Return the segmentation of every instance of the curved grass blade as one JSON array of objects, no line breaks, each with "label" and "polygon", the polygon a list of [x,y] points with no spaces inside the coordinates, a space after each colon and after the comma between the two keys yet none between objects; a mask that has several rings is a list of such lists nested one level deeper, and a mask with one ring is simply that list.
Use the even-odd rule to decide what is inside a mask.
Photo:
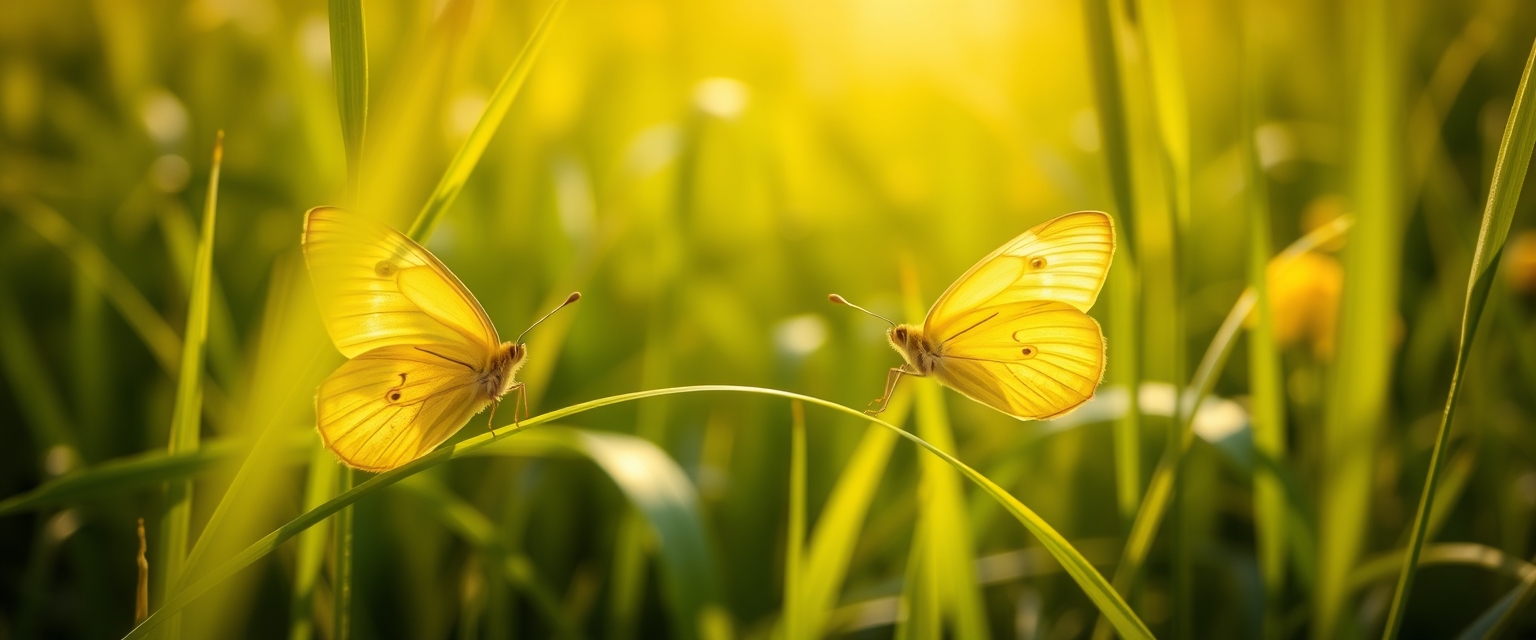
[{"label": "curved grass blade", "polygon": [[[1135,243],[1136,204],[1130,164],[1131,154],[1113,2],[1109,0],[1084,0],[1084,8],[1099,126],[1115,205],[1119,236],[1115,269],[1110,272],[1109,343],[1115,345],[1114,365],[1110,374],[1114,383],[1129,389],[1139,388],[1141,375],[1139,321],[1141,301],[1140,282],[1134,252]],[[1140,413],[1137,398],[1132,394],[1129,408],[1115,424],[1114,439],[1117,498],[1122,519],[1128,522],[1136,512],[1141,495]]]},{"label": "curved grass blade", "polygon": [[115,492],[131,490],[168,481],[182,479],[211,468],[238,453],[240,449],[237,443],[231,441],[216,443],[187,453],[171,454],[157,450],[102,463],[81,471],[52,480],[28,492],[12,496],[0,502],[0,517],[56,506],[72,504],[109,495]]},{"label": "curved grass blade", "polygon": [[1458,636],[1459,640],[1482,640],[1501,637],[1513,618],[1515,613],[1524,609],[1536,595],[1536,572],[1526,572],[1519,585],[1503,597],[1492,607],[1481,615]]},{"label": "curved grass blade", "polygon": [[[190,290],[188,311],[167,452],[172,455],[194,451],[199,448],[201,424],[205,350],[209,321],[210,295],[213,276],[213,250],[219,177],[223,151],[223,132],[219,131],[215,142],[207,195]],[[190,527],[193,483],[190,478],[168,482],[161,521],[160,563],[162,567],[164,592],[168,592],[179,582],[186,558]],[[177,621],[173,617],[166,638],[179,638]]]},{"label": "curved grass blade", "polygon": [[800,605],[801,599],[804,543],[806,528],[806,486],[807,460],[804,410],[802,402],[794,401],[792,407],[791,453],[788,524],[785,559],[783,598],[783,622],[784,638],[807,638],[803,609]]},{"label": "curved grass blade", "polygon": [[1383,637],[1389,640],[1396,637],[1400,629],[1408,596],[1411,592],[1415,568],[1424,542],[1446,449],[1452,420],[1476,329],[1497,273],[1497,269],[1520,196],[1533,148],[1536,144],[1536,86],[1530,83],[1532,67],[1536,67],[1536,45],[1532,45],[1499,150],[1470,274],[1458,349],[1449,392],[1416,516]]},{"label": "curved grass blade", "polygon": [[197,597],[273,551],[283,543],[344,507],[400,480],[450,460],[466,456],[502,437],[600,407],[655,397],[688,393],[747,393],[795,399],[865,420],[879,426],[944,460],[995,499],[1036,537],[1108,618],[1122,636],[1131,639],[1152,638],[1151,632],[1097,570],[1062,536],[1043,519],[992,481],[954,457],[916,436],[878,419],[827,400],[774,389],[725,385],[706,385],[641,391],[601,398],[532,417],[518,425],[509,426],[444,447],[393,470],[380,474],[294,519],[246,548],[164,603],[161,609],[127,634],[125,638],[141,638]]},{"label": "curved grass blade", "polygon": [[[1177,460],[1192,446],[1195,435],[1192,426],[1196,408],[1209,395],[1234,346],[1245,321],[1255,308],[1257,295],[1251,288],[1244,291],[1220,326],[1197,367],[1188,390],[1180,401],[1187,404],[1179,413],[1187,420],[1181,426],[1180,446],[1166,452],[1155,469],[1126,541],[1126,546],[1114,573],[1114,584],[1122,593],[1126,592],[1139,574],[1170,500]],[[1353,224],[1349,217],[1341,217],[1316,229],[1294,242],[1272,260],[1271,264],[1279,263],[1311,250],[1342,235]]]},{"label": "curved grass blade", "polygon": [[[1536,565],[1523,559],[1506,553],[1496,548],[1480,544],[1460,542],[1423,545],[1417,566],[1446,565],[1477,566],[1520,581],[1536,581]],[[1398,572],[1407,555],[1407,548],[1381,554],[1364,560],[1350,576],[1351,590],[1357,590],[1371,583],[1391,577]]]},{"label": "curved grass blade", "polygon": [[452,203],[462,189],[520,90],[566,0],[555,0],[539,23],[513,63],[501,80],[471,132],[446,169],[422,210],[409,229],[407,235],[419,241],[432,232],[442,214]]}]

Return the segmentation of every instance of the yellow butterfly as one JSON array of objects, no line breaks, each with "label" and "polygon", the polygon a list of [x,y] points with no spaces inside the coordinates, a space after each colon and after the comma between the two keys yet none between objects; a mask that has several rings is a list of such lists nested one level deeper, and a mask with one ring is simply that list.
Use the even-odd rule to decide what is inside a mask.
[{"label": "yellow butterfly", "polygon": [[[334,345],[350,359],[320,384],[316,400],[317,426],[325,446],[351,467],[377,472],[397,467],[430,451],[458,431],[469,418],[514,390],[526,414],[525,386],[513,378],[528,354],[521,335],[514,342],[501,342],[491,320],[469,290],[429,251],[388,225],[359,214],[330,207],[318,207],[306,212],[302,244],[323,318]],[[581,297],[576,292],[534,325]]]},{"label": "yellow butterfly", "polygon": [[1114,232],[1110,217],[1103,212],[1087,211],[1064,215],[1034,227],[988,255],[955,281],[930,309],[922,327],[895,323],[832,294],[829,300],[858,309],[892,324],[886,336],[906,364],[889,370],[884,394],[871,414],[883,412],[899,379],[905,375],[930,376],[976,401],[1022,420],[1056,418],[1087,402],[1101,381],[1105,367],[1105,341],[1098,323],[1085,313],[1094,303],[1105,280],[1114,252]]}]

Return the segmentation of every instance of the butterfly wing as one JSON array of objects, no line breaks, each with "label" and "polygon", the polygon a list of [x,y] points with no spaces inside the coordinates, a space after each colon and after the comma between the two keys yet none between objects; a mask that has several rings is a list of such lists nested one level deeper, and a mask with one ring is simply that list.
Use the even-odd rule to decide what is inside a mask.
[{"label": "butterfly wing", "polygon": [[939,358],[933,372],[940,382],[979,402],[1020,419],[1030,420],[1057,417],[1070,411],[1090,399],[1102,378],[1105,366],[1105,343],[1100,327],[1094,319],[1066,302],[1046,300],[1010,303],[970,310],[955,319],[964,330],[948,337],[939,346]]},{"label": "butterfly wing", "polygon": [[327,330],[338,350],[350,358],[388,345],[430,345],[458,360],[477,365],[488,360],[500,342],[492,322],[467,288],[439,261],[423,247],[387,225],[366,216],[331,207],[319,207],[306,212],[303,247]]},{"label": "butterfly wing", "polygon": [[415,346],[397,345],[370,350],[346,362],[320,385],[316,403],[318,429],[325,446],[351,467],[372,471],[388,470],[427,453],[447,439],[490,402],[474,371]]},{"label": "butterfly wing", "polygon": [[1030,229],[981,260],[952,284],[931,309],[925,324],[925,333],[937,336],[964,328],[966,324],[957,320],[973,309],[1030,300],[1049,300],[1065,303],[1083,312],[1093,305],[1107,275],[1114,249],[1113,225],[1107,213],[1084,211],[1061,216]]}]

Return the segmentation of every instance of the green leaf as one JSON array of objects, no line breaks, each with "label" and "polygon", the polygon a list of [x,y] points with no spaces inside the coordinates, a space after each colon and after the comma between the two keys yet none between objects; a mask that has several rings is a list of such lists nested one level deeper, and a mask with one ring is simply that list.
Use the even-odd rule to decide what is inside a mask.
[{"label": "green leaf", "polygon": [[788,524],[785,559],[783,601],[783,629],[785,638],[808,638],[801,598],[804,542],[806,529],[806,477],[807,473],[805,423],[803,404],[797,401],[792,403],[792,428]]},{"label": "green leaf", "polygon": [[[1254,446],[1258,454],[1271,461],[1284,461],[1287,434],[1281,353],[1274,334],[1268,285],[1272,249],[1268,186],[1255,139],[1261,118],[1263,75],[1257,5],[1251,0],[1243,5],[1244,34],[1242,104],[1239,133],[1244,158],[1248,236],[1248,290],[1254,292],[1254,309],[1248,338],[1250,411]],[[1266,637],[1281,637],[1282,596],[1285,585],[1287,499],[1281,480],[1263,466],[1254,476],[1254,501],[1256,536],[1266,604],[1264,623]]]},{"label": "green leaf", "polygon": [[[316,636],[313,620],[313,603],[315,589],[325,557],[326,544],[329,539],[329,532],[324,522],[301,533],[296,555],[290,602],[289,640],[310,640]],[[335,495],[336,475],[338,468],[332,453],[322,447],[313,447],[304,497],[304,511],[312,510]]]},{"label": "green leaf", "polygon": [[1470,273],[1458,348],[1449,391],[1416,515],[1383,637],[1390,640],[1399,633],[1419,556],[1425,542],[1455,410],[1475,333],[1496,274],[1498,265],[1520,196],[1533,148],[1536,144],[1536,86],[1530,83],[1532,69],[1536,66],[1536,46],[1533,46],[1522,75],[1500,146]]},{"label": "green leaf", "polygon": [[566,0],[555,0],[499,83],[476,124],[444,172],[425,205],[406,234],[420,242],[432,232],[444,211],[452,204],[468,179],[522,87],[558,15],[566,4]]},{"label": "green leaf", "polygon": [[[1128,639],[1152,638],[1151,632],[1092,565],[1046,521],[989,479],[941,449],[888,423],[827,400],[774,389],[723,385],[702,385],[635,392],[601,398],[542,414],[508,427],[448,445],[400,467],[378,475],[285,524],[213,569],[187,588],[171,597],[165,604],[124,638],[141,638],[202,594],[278,548],[282,543],[354,502],[405,478],[450,460],[466,456],[510,434],[601,407],[653,397],[686,393],[748,393],[799,400],[862,419],[884,428],[947,462],[994,499],[1040,540],[1121,634]],[[621,466],[627,461],[620,453],[627,448],[613,440],[600,440],[593,456]]]},{"label": "green leaf", "polygon": [[235,441],[215,443],[190,452],[171,454],[157,450],[102,463],[48,482],[28,492],[10,497],[0,502],[0,516],[4,516],[56,506],[76,504],[87,500],[98,499],[120,492],[146,487],[173,480],[183,479],[210,468],[234,456],[240,449]]},{"label": "green leaf", "polygon": [[[910,562],[917,564],[915,572],[909,567],[907,587],[912,610],[907,622],[911,623],[917,638],[941,638],[942,621],[949,621],[956,636],[966,638],[987,638],[989,633],[982,595],[974,573],[976,554],[963,493],[957,474],[938,459],[926,457],[920,461],[918,529]],[[952,452],[956,447],[942,391],[936,384],[913,384],[916,400],[918,436],[940,449]],[[923,314],[914,271],[905,268],[903,282],[906,313],[914,318]],[[929,619],[934,607],[940,619]]]},{"label": "green leaf", "polygon": [[348,200],[356,202],[360,177],[360,169],[366,126],[368,95],[368,65],[362,0],[329,0],[328,11],[332,69],[336,90],[336,98],[348,170]]},{"label": "green leaf", "polygon": [[[785,605],[798,607],[802,628],[809,630],[812,637],[823,636],[836,605],[867,515],[881,481],[891,451],[898,438],[887,429],[871,426],[867,430],[847,462],[817,520],[804,561],[798,600]],[[910,405],[910,395],[902,394],[893,400],[885,415],[894,424],[902,423]]]},{"label": "green leaf", "polygon": [[1401,183],[1402,94],[1399,81],[1402,56],[1396,45],[1401,37],[1393,25],[1398,13],[1388,0],[1368,0],[1352,6],[1350,24],[1342,29],[1351,44],[1348,111],[1352,132],[1347,165],[1349,204],[1358,224],[1341,256],[1344,277],[1336,335],[1336,357],[1326,376],[1332,381],[1324,402],[1318,465],[1319,550],[1317,588],[1312,592],[1313,637],[1332,638],[1354,623],[1345,611],[1348,606],[1347,579],[1364,545],[1369,522],[1374,461],[1388,406],[1394,356],[1391,327],[1397,321],[1404,212]]},{"label": "green leaf", "polygon": [[[1116,17],[1112,0],[1084,0],[1084,8],[1100,135],[1114,201],[1117,232],[1115,268],[1109,274],[1109,322],[1107,342],[1113,346],[1109,376],[1114,383],[1129,389],[1139,388],[1141,373],[1141,324],[1139,320],[1141,301],[1139,265],[1134,254],[1137,210],[1131,168],[1131,150],[1123,86],[1119,45],[1116,36]],[[1114,446],[1117,496],[1121,517],[1129,520],[1136,511],[1142,492],[1140,411],[1136,394],[1131,394],[1129,409],[1117,420],[1114,432]]]},{"label": "green leaf", "polygon": [[659,546],[665,588],[663,592],[674,619],[673,636],[685,638],[697,637],[703,619],[717,605],[713,564],[695,489],[684,471],[658,446],[645,439],[632,435],[569,429],[546,429],[522,435],[509,445],[546,443],[555,445],[591,459],[610,477],[643,517]]},{"label": "green leaf", "polygon": [[[219,131],[215,143],[203,218],[194,266],[188,311],[167,452],[172,455],[194,451],[199,448],[203,399],[203,373],[213,271],[213,251],[219,177],[223,151],[223,132]],[[168,482],[161,520],[160,566],[166,593],[178,582],[184,569],[191,523],[192,482],[189,478]],[[173,617],[167,638],[179,637],[179,629]]]}]

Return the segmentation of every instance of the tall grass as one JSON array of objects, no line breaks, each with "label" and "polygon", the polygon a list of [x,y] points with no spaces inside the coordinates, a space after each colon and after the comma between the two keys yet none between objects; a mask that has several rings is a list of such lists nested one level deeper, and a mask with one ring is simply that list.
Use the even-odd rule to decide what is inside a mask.
[{"label": "tall grass", "polygon": [[1499,265],[1536,141],[1536,86],[1530,83],[1532,67],[1536,67],[1536,46],[1526,64],[1500,145],[1473,259],[1454,367],[1444,413],[1440,423],[1425,482],[1417,510],[1383,637],[1390,639],[1398,636],[1433,508],[1451,427],[1470,350]]},{"label": "tall grass", "polygon": [[[1535,449],[1529,436],[1536,357],[1523,184],[1534,10],[1521,3],[1359,3],[991,2],[827,3],[591,2],[15,3],[0,22],[0,437],[0,549],[0,637],[355,637],[510,638],[1087,637],[1522,637],[1532,630]],[[347,477],[313,432],[313,390],[341,361],[321,325],[296,237],[304,209],[325,203],[353,207],[409,231],[453,269],[509,337],[576,288],[584,301],[529,335],[533,359],[521,373],[537,416],[487,435],[474,421],[440,450],[391,473]],[[1111,211],[1120,245],[1097,315],[1108,333],[1109,376],[1088,405],[1052,422],[1016,422],[927,380],[906,378],[878,421],[859,413],[897,359],[873,320],[826,308],[829,290],[910,322],[976,258],[1040,221],[1082,208]],[[227,131],[214,226],[206,190],[216,129]]]}]

